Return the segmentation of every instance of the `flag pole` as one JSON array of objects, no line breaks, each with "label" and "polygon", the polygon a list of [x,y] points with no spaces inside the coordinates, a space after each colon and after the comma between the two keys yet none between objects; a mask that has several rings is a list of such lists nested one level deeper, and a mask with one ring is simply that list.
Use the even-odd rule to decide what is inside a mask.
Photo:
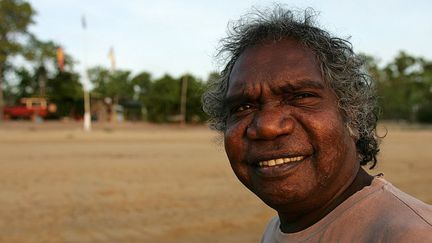
[{"label": "flag pole", "polygon": [[116,69],[116,62],[115,58],[114,47],[112,46],[111,45],[108,56],[110,60],[111,64],[111,71],[114,73]]},{"label": "flag pole", "polygon": [[180,107],[181,119],[180,123],[182,127],[183,126],[186,124],[186,110],[187,94],[188,78],[187,74],[183,77],[181,87],[181,105]]},{"label": "flag pole", "polygon": [[85,17],[83,14],[81,21],[82,21],[83,35],[83,65],[83,81],[84,101],[84,112],[83,127],[84,131],[91,131],[91,123],[90,102],[90,96],[89,92],[86,87],[86,82],[84,82],[88,80],[87,70],[86,61],[87,52],[86,54],[87,49],[86,36],[86,30],[87,26]]}]

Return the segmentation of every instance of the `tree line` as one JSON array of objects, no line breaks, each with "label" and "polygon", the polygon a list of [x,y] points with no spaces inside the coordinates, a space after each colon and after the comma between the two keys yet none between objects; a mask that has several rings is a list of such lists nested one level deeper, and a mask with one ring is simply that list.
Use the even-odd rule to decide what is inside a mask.
[{"label": "tree line", "polygon": [[[20,0],[1,0],[0,5],[0,111],[7,105],[17,104],[22,97],[46,97],[58,107],[54,118],[67,117],[81,117],[84,112],[82,78],[75,68],[76,60],[68,53],[64,53],[64,67],[58,64],[57,51],[61,45],[50,40],[46,41],[41,40],[28,31],[28,27],[34,23],[35,11],[28,2]],[[88,69],[88,77],[93,86],[91,92],[92,102],[99,101],[106,104],[117,104],[123,106],[125,118],[131,120],[146,120],[154,122],[167,122],[175,120],[181,109],[182,82],[187,82],[186,99],[186,122],[202,122],[206,120],[206,115],[202,112],[200,100],[209,80],[218,78],[218,73],[211,73],[205,81],[190,74],[185,74],[179,77],[174,77],[168,74],[161,77],[155,78],[148,72],[144,71],[134,75],[128,70],[113,70],[98,66]],[[417,57],[401,51],[394,59],[385,65],[381,65],[376,57],[364,55],[369,73],[373,77],[372,85],[376,86],[379,98],[380,112],[381,119],[415,122],[427,122],[432,123],[432,62],[421,57]],[[26,62],[16,62],[17,58],[20,58]]]},{"label": "tree line", "polygon": [[432,61],[419,57],[414,56],[402,51],[391,61],[380,68],[377,59],[371,56],[364,55],[369,73],[374,81],[373,85],[377,87],[378,100],[380,109],[379,118],[387,120],[391,120],[411,122],[432,123]]}]

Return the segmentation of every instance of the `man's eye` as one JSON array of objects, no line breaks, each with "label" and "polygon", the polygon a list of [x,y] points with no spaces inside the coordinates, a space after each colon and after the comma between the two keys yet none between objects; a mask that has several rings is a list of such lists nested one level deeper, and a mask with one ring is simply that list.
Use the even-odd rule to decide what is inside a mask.
[{"label": "man's eye", "polygon": [[231,111],[234,113],[238,112],[242,112],[248,110],[252,108],[252,105],[248,104],[243,104],[245,105],[241,105],[236,107]]},{"label": "man's eye", "polygon": [[313,97],[317,97],[313,94],[311,93],[301,93],[294,95],[294,99],[301,99]]}]

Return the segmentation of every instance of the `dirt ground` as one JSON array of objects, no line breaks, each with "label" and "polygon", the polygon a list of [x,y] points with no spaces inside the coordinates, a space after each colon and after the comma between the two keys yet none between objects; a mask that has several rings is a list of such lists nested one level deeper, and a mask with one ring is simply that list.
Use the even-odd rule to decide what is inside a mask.
[{"label": "dirt ground", "polygon": [[[143,124],[126,124],[120,125],[98,124],[92,132],[83,132],[78,123],[53,123],[35,124],[22,122],[0,124],[0,242],[225,242],[258,242],[267,220],[275,214],[239,183],[230,168],[222,147],[218,142],[217,134],[202,126],[184,127]],[[379,164],[371,173],[384,172],[387,179],[400,188],[426,202],[432,203],[432,129],[426,129],[389,125],[387,137],[383,141]]]}]

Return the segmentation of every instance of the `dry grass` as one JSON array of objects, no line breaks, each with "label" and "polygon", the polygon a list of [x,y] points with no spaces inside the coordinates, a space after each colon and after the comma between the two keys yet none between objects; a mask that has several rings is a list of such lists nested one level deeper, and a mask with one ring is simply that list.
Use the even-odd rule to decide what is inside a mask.
[{"label": "dry grass", "polygon": [[[99,125],[92,133],[82,132],[78,124],[62,124],[58,123],[37,125],[26,123],[6,123],[0,125],[0,234],[0,242],[257,242],[266,223],[274,213],[264,205],[240,184],[232,173],[222,148],[215,143],[216,134],[203,127],[190,127],[179,129],[172,126],[157,126],[145,124],[128,124],[120,126]],[[387,179],[405,191],[427,202],[432,203],[432,177],[430,173],[432,169],[432,130],[403,130],[392,126],[383,144],[380,165],[372,173],[384,172]]]}]

